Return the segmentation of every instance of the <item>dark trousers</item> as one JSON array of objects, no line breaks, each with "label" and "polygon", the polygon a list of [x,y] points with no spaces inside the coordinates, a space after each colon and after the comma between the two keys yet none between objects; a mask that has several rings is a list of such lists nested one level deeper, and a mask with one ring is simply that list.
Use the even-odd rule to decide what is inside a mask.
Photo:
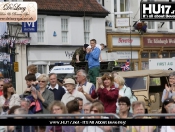
[{"label": "dark trousers", "polygon": [[99,76],[100,67],[98,65],[97,67],[93,67],[89,69],[88,73],[91,84],[92,82],[96,87],[96,77],[100,77]]}]

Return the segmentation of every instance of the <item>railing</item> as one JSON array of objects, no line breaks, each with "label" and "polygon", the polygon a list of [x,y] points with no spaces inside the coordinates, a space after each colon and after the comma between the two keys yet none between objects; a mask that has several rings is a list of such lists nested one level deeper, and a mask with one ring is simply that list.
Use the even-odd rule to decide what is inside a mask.
[{"label": "railing", "polygon": [[[87,120],[90,122],[94,120],[94,121],[96,120],[96,116],[106,117],[107,118],[102,118],[98,120],[109,119],[120,119],[118,118],[120,117],[115,114],[23,114],[21,115],[0,115],[0,132],[7,132],[2,130],[5,129],[9,129],[9,127],[4,127],[1,125],[8,126],[12,125],[11,126],[15,125],[15,127],[12,127],[14,131],[15,132],[36,132],[34,131],[39,132],[40,126],[48,126],[44,129],[50,129],[53,128],[53,132],[57,132],[56,127],[56,126],[60,126],[60,129],[64,130],[64,132],[72,132],[72,129],[75,129],[75,127],[69,122],[76,121],[74,122],[79,121],[82,122],[76,125],[77,126],[85,126],[85,131],[88,132],[89,132],[93,127],[95,132],[98,132],[99,127],[102,129],[106,128],[105,127],[104,125],[98,125],[98,127],[93,125],[90,129],[90,125],[84,121],[88,121]],[[115,132],[116,127],[111,126],[111,132]],[[120,127],[118,127],[120,132],[123,132],[122,126]],[[64,123],[60,124],[60,122],[66,122],[68,123],[66,127]],[[81,132],[82,130],[76,129],[76,132]],[[50,131],[46,130],[45,132],[49,132]],[[20,125],[23,125],[19,127],[16,127]],[[83,124],[83,120],[84,122],[86,124]],[[12,120],[10,119],[13,118]]]}]

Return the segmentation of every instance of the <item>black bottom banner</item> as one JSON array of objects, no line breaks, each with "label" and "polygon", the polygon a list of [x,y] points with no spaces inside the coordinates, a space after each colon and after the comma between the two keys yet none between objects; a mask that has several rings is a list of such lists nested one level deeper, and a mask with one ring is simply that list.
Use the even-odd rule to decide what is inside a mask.
[{"label": "black bottom banner", "polygon": [[11,125],[18,126],[16,125],[27,126],[64,126],[173,126],[175,125],[174,121],[175,121],[174,119],[137,119],[0,119],[0,126],[7,126]]}]

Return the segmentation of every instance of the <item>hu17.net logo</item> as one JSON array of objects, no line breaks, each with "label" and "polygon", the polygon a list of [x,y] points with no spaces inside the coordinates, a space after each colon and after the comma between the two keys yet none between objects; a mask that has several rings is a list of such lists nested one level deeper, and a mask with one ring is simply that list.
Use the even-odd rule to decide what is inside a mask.
[{"label": "hu17.net logo", "polygon": [[175,18],[175,2],[141,2],[140,5],[140,20],[149,21],[151,20],[152,21],[158,20],[157,21],[163,20],[165,21],[174,20]]}]

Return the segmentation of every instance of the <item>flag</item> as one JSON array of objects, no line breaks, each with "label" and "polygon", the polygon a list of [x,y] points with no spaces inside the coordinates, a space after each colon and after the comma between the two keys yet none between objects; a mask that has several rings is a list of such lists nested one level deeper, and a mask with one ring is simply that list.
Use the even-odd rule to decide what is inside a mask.
[{"label": "flag", "polygon": [[121,66],[122,70],[122,71],[126,71],[130,70],[130,66],[129,68],[130,63],[128,59],[125,64],[123,64],[122,68]]}]

